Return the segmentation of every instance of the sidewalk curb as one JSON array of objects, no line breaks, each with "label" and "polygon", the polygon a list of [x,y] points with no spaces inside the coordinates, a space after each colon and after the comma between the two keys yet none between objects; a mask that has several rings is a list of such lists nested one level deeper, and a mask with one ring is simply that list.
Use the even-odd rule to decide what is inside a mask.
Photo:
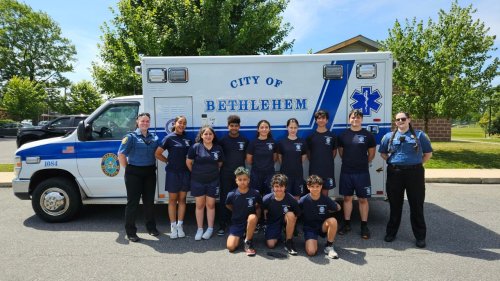
[{"label": "sidewalk curb", "polygon": [[500,178],[426,178],[425,181],[427,183],[449,183],[468,184],[500,184]]}]

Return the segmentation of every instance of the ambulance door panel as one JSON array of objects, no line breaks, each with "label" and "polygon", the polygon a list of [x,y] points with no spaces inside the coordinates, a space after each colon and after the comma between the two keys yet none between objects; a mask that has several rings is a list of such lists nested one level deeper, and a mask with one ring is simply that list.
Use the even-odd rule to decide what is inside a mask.
[{"label": "ambulance door panel", "polygon": [[[186,116],[187,120],[187,126],[186,130],[191,137],[193,134],[193,122],[192,118],[193,114],[192,101],[192,97],[154,97],[154,106],[155,122],[154,126],[155,130],[161,141],[168,134],[173,131],[174,119],[180,115]],[[160,161],[157,161],[158,166],[157,173],[157,201],[168,201],[168,193],[165,189],[165,184],[166,172],[165,170],[166,164]],[[163,154],[166,155],[167,151]]]},{"label": "ambulance door panel", "polygon": [[348,111],[355,109],[360,109],[363,113],[363,128],[379,128],[378,133],[373,133],[377,142],[375,157],[369,167],[372,190],[372,196],[380,196],[384,194],[385,186],[384,181],[385,181],[383,169],[384,169],[384,163],[378,152],[378,147],[384,131],[380,129],[387,126],[387,122],[385,116],[386,107],[384,103],[386,94],[391,95],[392,93],[385,93],[386,87],[385,83],[386,79],[385,62],[369,61],[357,61],[354,65],[348,87],[348,95],[349,99],[348,106]]},{"label": "ambulance door panel", "polygon": [[88,123],[92,128],[92,135],[91,140],[81,142],[77,142],[77,160],[79,173],[81,177],[79,181],[84,182],[86,187],[85,191],[89,197],[126,197],[126,191],[124,181],[124,170],[119,164],[117,154],[120,144],[126,134],[135,130],[136,118],[138,114],[139,103],[127,104],[121,104],[115,104],[110,106]]}]

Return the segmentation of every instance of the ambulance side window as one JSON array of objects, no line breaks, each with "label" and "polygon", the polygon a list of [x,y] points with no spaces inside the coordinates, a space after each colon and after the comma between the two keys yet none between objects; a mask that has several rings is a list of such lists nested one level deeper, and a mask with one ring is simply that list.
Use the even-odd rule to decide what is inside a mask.
[{"label": "ambulance side window", "polygon": [[135,130],[135,121],[138,114],[138,105],[114,105],[108,108],[92,121],[92,140],[100,140],[104,139],[109,140],[121,140],[126,134]]}]

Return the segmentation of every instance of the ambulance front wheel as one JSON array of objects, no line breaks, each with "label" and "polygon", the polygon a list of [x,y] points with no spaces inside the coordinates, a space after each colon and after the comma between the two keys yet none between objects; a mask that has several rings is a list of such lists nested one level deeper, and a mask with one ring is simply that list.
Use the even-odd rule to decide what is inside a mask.
[{"label": "ambulance front wheel", "polygon": [[32,206],[36,214],[45,221],[50,222],[62,222],[70,220],[76,215],[81,208],[82,205],[81,198],[76,185],[73,181],[65,178],[50,178],[40,183],[35,189],[32,195]]}]

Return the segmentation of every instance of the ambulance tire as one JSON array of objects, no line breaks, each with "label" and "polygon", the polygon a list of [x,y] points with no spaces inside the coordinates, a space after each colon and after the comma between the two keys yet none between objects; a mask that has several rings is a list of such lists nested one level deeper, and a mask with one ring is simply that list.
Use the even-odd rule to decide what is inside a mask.
[{"label": "ambulance tire", "polygon": [[68,221],[75,217],[78,212],[80,211],[82,204],[80,195],[76,185],[72,180],[61,177],[57,177],[55,178],[50,178],[42,182],[37,186],[32,194],[32,206],[36,214],[43,220],[47,222],[63,222]]}]

